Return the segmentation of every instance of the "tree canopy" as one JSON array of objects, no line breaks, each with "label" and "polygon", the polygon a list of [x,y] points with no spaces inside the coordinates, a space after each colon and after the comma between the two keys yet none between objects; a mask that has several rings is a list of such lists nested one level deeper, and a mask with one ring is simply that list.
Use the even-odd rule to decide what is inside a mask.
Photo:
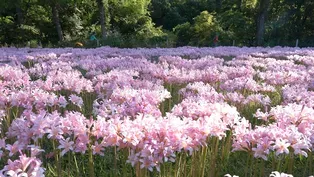
[{"label": "tree canopy", "polygon": [[100,44],[122,47],[171,47],[188,45],[199,46],[213,46],[213,38],[219,35],[219,45],[256,46],[294,46],[297,39],[300,41],[299,46],[314,46],[314,15],[312,11],[314,7],[314,2],[310,0],[76,0],[0,0],[0,45],[25,46],[29,45],[58,46],[71,46],[78,41],[85,42],[86,46],[96,45],[88,40],[91,33],[95,32]]}]

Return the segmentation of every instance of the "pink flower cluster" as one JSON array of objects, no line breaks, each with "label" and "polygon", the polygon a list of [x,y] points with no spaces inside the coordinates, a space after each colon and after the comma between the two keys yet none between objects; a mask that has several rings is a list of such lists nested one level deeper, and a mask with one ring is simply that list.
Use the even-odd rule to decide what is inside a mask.
[{"label": "pink flower cluster", "polygon": [[255,157],[263,158],[263,159],[267,160],[269,153],[273,152],[277,155],[282,154],[289,154],[291,150],[294,154],[298,155],[302,155],[307,157],[311,150],[313,150],[314,141],[314,125],[313,118],[314,110],[311,108],[296,104],[288,104],[290,105],[282,106],[280,105],[271,109],[269,112],[263,113],[259,109],[255,115],[256,117],[265,121],[276,121],[266,126],[258,126],[253,129],[251,128],[250,124],[246,123],[242,126],[236,127],[234,137],[233,151],[243,150],[246,151],[252,151]]},{"label": "pink flower cluster", "polygon": [[[0,175],[5,176],[44,176],[44,165],[36,155],[26,156],[30,148],[44,139],[55,146],[61,157],[70,152],[76,154],[91,150],[94,155],[105,156],[105,149],[112,147],[130,152],[127,162],[134,166],[139,163],[141,168],[159,171],[162,163],[176,161],[176,154],[185,152],[191,154],[202,147],[211,146],[209,139],[214,137],[220,140],[231,134],[233,153],[237,151],[246,151],[254,154],[254,157],[266,160],[272,155],[281,156],[292,154],[306,156],[314,150],[314,66],[314,49],[284,48],[280,47],[270,48],[244,48],[229,47],[203,48],[185,47],[173,49],[122,49],[104,47],[96,49],[32,49],[26,48],[22,49],[4,48],[0,49],[0,161],[8,160]],[[38,146],[37,150],[49,156],[53,151]],[[259,124],[244,116],[249,109]],[[285,175],[274,171],[272,176]]]},{"label": "pink flower cluster", "polygon": [[41,167],[42,163],[41,160],[36,157],[36,155],[42,151],[42,150],[37,147],[33,146],[29,146],[29,148],[31,152],[31,157],[27,157],[27,155],[22,153],[20,154],[19,159],[13,161],[9,159],[7,163],[0,172],[0,176],[3,177],[9,176],[12,177],[24,176],[37,177],[44,177],[45,175],[44,176],[45,169]]}]

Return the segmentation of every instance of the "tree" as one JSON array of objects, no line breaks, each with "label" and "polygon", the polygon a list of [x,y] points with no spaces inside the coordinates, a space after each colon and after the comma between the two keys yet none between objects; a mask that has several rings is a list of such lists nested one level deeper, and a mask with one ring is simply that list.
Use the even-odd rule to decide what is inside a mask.
[{"label": "tree", "polygon": [[178,45],[182,45],[211,46],[213,43],[213,38],[218,34],[223,34],[225,33],[217,22],[217,21],[214,16],[206,11],[203,11],[197,16],[193,19],[193,23],[191,24],[187,22],[183,24],[179,25],[174,28],[174,30],[178,37]]},{"label": "tree", "polygon": [[114,31],[119,31],[121,34],[126,35],[132,36],[133,35],[146,35],[147,37],[151,36],[160,32],[161,31],[154,27],[154,23],[153,23],[148,11],[148,6],[150,2],[150,0],[139,0],[125,1],[122,3],[118,1],[113,0],[111,1],[110,2],[110,10],[111,24],[113,28]]},{"label": "tree", "polygon": [[256,45],[258,46],[263,45],[264,41],[265,25],[265,23],[269,6],[270,2],[270,0],[260,0],[259,4],[259,8],[257,16],[257,24],[256,41]]},{"label": "tree", "polygon": [[15,3],[16,8],[15,6],[16,10],[17,18],[17,22],[18,24],[22,24],[23,22],[23,13],[21,7],[21,1],[19,0]]},{"label": "tree", "polygon": [[220,12],[222,5],[222,0],[216,0],[216,12]]},{"label": "tree", "polygon": [[62,42],[64,37],[63,38],[63,33],[60,21],[59,15],[59,11],[58,9],[59,5],[57,1],[51,1],[50,6],[51,6],[53,19],[57,32],[59,40],[59,42]]},{"label": "tree", "polygon": [[96,0],[97,2],[98,7],[99,11],[99,19],[101,27],[101,34],[103,39],[107,38],[106,37],[106,32],[105,17],[105,11],[104,4],[103,0]]},{"label": "tree", "polygon": [[[236,45],[246,46],[261,45],[273,46],[277,45],[294,46],[297,38],[300,42],[300,46],[314,46],[314,26],[314,1],[310,0],[225,0],[0,0],[0,44],[12,44],[18,46],[24,46],[30,42],[35,44],[40,41],[44,46],[50,44],[54,45],[58,43],[64,46],[72,46],[77,41],[81,42],[88,39],[91,31],[95,31],[98,36],[105,39],[102,44],[127,47],[148,46],[149,40],[159,42],[171,40],[176,40],[177,45],[211,45],[213,31],[219,31],[219,40],[221,45],[231,45],[235,39]],[[206,23],[212,19],[213,25]],[[150,46],[158,46],[152,42]],[[200,13],[207,10],[208,14]]]}]

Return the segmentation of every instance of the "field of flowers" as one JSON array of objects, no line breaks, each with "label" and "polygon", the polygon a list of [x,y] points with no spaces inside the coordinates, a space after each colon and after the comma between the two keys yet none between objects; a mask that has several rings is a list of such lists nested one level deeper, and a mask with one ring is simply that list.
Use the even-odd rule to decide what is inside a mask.
[{"label": "field of flowers", "polygon": [[170,177],[212,177],[237,175],[243,177],[260,176],[309,176],[314,174],[314,160],[313,156],[314,140],[314,48],[239,48],[233,47],[199,48],[186,47],[171,49],[123,49],[105,47],[96,49],[82,49],[64,48],[60,49],[0,48],[0,176],[26,177],[59,176],[78,176],[99,177],[105,176]]}]

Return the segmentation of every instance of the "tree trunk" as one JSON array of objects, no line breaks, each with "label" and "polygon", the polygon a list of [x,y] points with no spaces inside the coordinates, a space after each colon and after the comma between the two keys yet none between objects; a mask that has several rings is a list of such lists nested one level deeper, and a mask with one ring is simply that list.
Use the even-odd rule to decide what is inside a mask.
[{"label": "tree trunk", "polygon": [[15,5],[16,14],[17,18],[17,23],[18,25],[22,25],[23,23],[23,12],[21,7],[22,3],[21,0],[15,0],[17,1],[13,1]]},{"label": "tree trunk", "polygon": [[17,21],[18,26],[19,25],[23,24],[23,16],[22,9],[17,5],[16,6]]},{"label": "tree trunk", "polygon": [[220,12],[222,5],[222,0],[216,0],[216,12]]},{"label": "tree trunk", "polygon": [[256,45],[259,46],[263,45],[264,41],[265,25],[266,18],[268,10],[269,4],[270,4],[270,0],[260,0],[259,10],[257,18],[257,26],[256,41]]},{"label": "tree trunk", "polygon": [[101,29],[102,38],[105,39],[106,37],[106,33],[105,18],[105,12],[103,0],[97,0],[97,2],[99,10],[99,14]]},{"label": "tree trunk", "polygon": [[305,26],[306,22],[307,19],[309,19],[307,18],[311,16],[311,8],[312,10],[311,6],[306,6],[308,4],[305,4],[306,7],[304,11],[304,13],[302,19],[302,23],[301,23],[303,27]]},{"label": "tree trunk", "polygon": [[242,0],[237,0],[237,3],[236,4],[238,9],[241,10],[242,4]]},{"label": "tree trunk", "polygon": [[56,4],[52,4],[51,7],[52,8],[53,20],[55,24],[56,28],[58,34],[59,42],[63,41],[63,34],[60,22],[59,13],[58,9]]},{"label": "tree trunk", "polygon": [[[293,31],[296,31],[296,36],[295,34],[296,39],[300,39],[303,33],[303,26],[304,28],[302,21],[303,23],[303,18],[302,18],[305,13],[306,9],[306,7],[304,7],[305,3],[305,1],[303,0],[301,1],[299,1],[297,5],[295,6],[297,6],[296,13],[296,20],[297,26],[295,30]],[[301,9],[302,5],[305,9],[303,13]]]}]

